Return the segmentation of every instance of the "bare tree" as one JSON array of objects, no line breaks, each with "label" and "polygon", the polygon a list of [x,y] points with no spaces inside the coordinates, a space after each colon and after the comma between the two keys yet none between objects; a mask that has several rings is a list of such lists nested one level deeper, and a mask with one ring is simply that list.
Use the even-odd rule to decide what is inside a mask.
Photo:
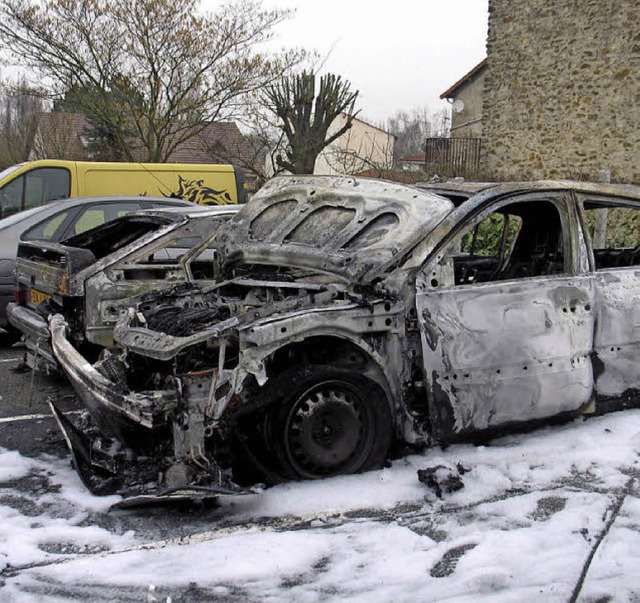
[{"label": "bare tree", "polygon": [[33,91],[28,88],[23,79],[15,85],[7,80],[0,82],[0,169],[27,160],[33,147],[37,123],[38,112],[42,110],[42,101]]},{"label": "bare tree", "polygon": [[[267,87],[265,91],[265,104],[279,119],[279,124],[287,143],[284,150],[285,158],[279,153],[276,158],[278,166],[294,174],[308,174],[313,173],[316,160],[321,151],[351,128],[352,122],[357,113],[355,107],[358,91],[352,92],[348,81],[334,74],[328,74],[321,77],[317,96],[315,87],[316,77],[314,72],[305,72],[287,77]],[[329,129],[336,118],[343,113],[346,117],[345,124],[334,132],[329,133]]]},{"label": "bare tree", "polygon": [[166,161],[178,146],[197,135],[212,121],[231,118],[242,106],[245,95],[277,80],[306,55],[301,49],[271,55],[260,49],[262,43],[271,39],[274,27],[291,15],[290,11],[263,9],[259,0],[235,0],[221,5],[215,13],[200,13],[198,0],[131,0],[127,2],[99,0],[3,0],[0,4],[0,42],[13,61],[34,71],[46,85],[52,99],[72,90],[88,90],[92,93],[76,97],[77,108],[94,124],[104,128],[117,146],[124,149],[128,160],[134,160],[132,148],[144,149],[144,156],[135,158],[150,161]]},{"label": "bare tree", "polygon": [[429,138],[446,136],[446,115],[445,111],[430,112],[427,107],[409,110],[400,110],[387,120],[386,129],[396,136],[395,154],[397,159],[407,155],[412,155],[424,153],[425,147],[425,140]]}]

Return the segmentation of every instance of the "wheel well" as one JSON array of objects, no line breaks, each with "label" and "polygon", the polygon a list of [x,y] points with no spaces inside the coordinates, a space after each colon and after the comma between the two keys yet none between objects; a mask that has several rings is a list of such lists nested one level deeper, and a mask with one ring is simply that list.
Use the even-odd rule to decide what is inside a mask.
[{"label": "wheel well", "polygon": [[315,336],[283,347],[275,352],[268,363],[267,370],[269,378],[296,364],[319,364],[354,370],[366,375],[378,383],[388,392],[388,385],[387,380],[380,366],[367,351],[350,341],[336,337],[328,336]]}]

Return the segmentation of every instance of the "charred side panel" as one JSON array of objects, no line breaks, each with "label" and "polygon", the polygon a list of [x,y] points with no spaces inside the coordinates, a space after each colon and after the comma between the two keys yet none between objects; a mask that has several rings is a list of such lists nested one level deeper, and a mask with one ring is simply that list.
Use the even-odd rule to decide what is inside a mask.
[{"label": "charred side panel", "polygon": [[594,344],[598,370],[596,377],[596,390],[598,395],[606,397],[619,396],[631,389],[640,389],[640,270],[623,268],[599,272],[595,274],[596,301],[596,327]]},{"label": "charred side panel", "polygon": [[440,437],[485,429],[507,424],[543,418],[585,406],[593,395],[593,377],[590,355],[593,338],[592,283],[590,277],[552,278],[545,277],[514,282],[503,282],[431,291],[418,295],[418,310],[421,323],[425,369],[429,390],[432,396],[431,407],[432,421]]},{"label": "charred side panel", "polygon": [[44,241],[42,242],[29,242],[21,243],[18,249],[16,268],[19,283],[27,287],[33,288],[49,295],[77,295],[78,291],[69,289],[70,276],[96,261],[95,258],[89,250],[67,247],[51,242]]}]

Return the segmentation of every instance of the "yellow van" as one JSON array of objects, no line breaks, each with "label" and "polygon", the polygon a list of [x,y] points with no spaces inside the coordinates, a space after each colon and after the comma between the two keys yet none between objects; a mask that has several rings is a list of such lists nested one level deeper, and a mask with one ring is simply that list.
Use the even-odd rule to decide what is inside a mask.
[{"label": "yellow van", "polygon": [[69,161],[45,159],[27,162],[11,166],[0,173],[0,218],[28,209],[42,205],[50,200],[76,197],[109,195],[160,196],[180,198],[204,205],[217,205],[245,202],[244,176],[237,166],[222,164],[165,164]]}]

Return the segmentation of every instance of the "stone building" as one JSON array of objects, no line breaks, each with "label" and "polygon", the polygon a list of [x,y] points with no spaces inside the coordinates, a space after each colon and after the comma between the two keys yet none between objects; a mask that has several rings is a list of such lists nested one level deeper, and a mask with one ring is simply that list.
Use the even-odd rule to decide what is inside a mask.
[{"label": "stone building", "polygon": [[640,182],[640,164],[638,157],[640,138],[640,2],[636,0],[490,0],[490,9],[483,111],[482,166],[486,176],[500,180],[551,178],[604,179],[610,177],[613,182]]}]

